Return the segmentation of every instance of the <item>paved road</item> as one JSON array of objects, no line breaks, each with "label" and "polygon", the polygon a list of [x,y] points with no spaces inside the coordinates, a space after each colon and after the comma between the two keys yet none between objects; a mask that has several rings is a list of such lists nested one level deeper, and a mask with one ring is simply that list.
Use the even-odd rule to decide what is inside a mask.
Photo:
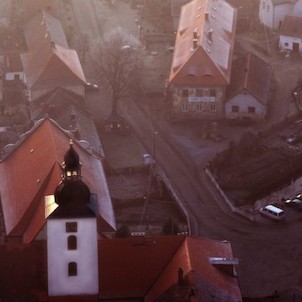
[{"label": "paved road", "polygon": [[239,271],[242,291],[244,295],[263,296],[271,295],[276,290],[292,289],[300,285],[301,272],[297,265],[302,254],[302,248],[300,242],[302,238],[301,225],[302,220],[297,220],[293,223],[273,223],[268,220],[263,220],[261,224],[248,221],[231,212],[225,205],[220,196],[205,175],[198,175],[193,163],[188,160],[186,162],[176,146],[172,146],[169,137],[152,123],[148,115],[132,102],[128,102],[124,109],[123,113],[145,146],[151,150],[152,146],[152,134],[155,129],[159,132],[155,137],[155,160],[163,169],[169,178],[173,181],[175,188],[183,198],[183,202],[190,214],[192,226],[192,234],[204,236],[219,240],[227,240],[232,243],[234,255],[240,259]]},{"label": "paved road", "polygon": [[[169,137],[163,130],[156,128],[144,111],[140,110],[134,103],[129,102],[124,112],[129,122],[147,148],[151,151],[152,141],[152,132],[157,129],[159,133],[155,138],[155,159],[175,185],[176,189],[182,197],[185,205],[191,216],[192,228],[192,233],[220,240],[228,240],[232,242],[234,255],[240,259],[239,274],[242,291],[244,296],[264,296],[271,295],[275,290],[295,292],[302,287],[302,273],[301,269],[302,259],[302,234],[301,230],[302,220],[297,220],[293,223],[286,222],[279,224],[268,222],[260,224],[250,222],[231,212],[224,204],[219,195],[205,176],[197,173],[193,162],[179,151],[177,144],[173,145]],[[99,26],[100,10],[95,13],[95,1],[73,1],[74,11],[78,26],[82,28],[90,29],[94,36],[98,34]],[[106,16],[107,20],[112,16]],[[102,102],[102,95],[99,96]]]}]

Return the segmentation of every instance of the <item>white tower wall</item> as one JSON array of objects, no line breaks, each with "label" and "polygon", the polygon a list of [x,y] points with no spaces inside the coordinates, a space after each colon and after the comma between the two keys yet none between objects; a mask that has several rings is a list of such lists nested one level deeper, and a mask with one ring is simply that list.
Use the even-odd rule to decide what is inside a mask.
[{"label": "white tower wall", "polygon": [[[77,295],[93,295],[98,294],[99,289],[98,272],[98,255],[96,218],[91,218],[57,219],[49,219],[47,223],[48,267],[48,292],[50,296]],[[72,250],[68,249],[68,237],[73,235],[76,236],[77,246]],[[77,222],[77,232],[66,232],[66,222]],[[77,266],[76,275],[68,276],[68,263],[75,262]]]}]

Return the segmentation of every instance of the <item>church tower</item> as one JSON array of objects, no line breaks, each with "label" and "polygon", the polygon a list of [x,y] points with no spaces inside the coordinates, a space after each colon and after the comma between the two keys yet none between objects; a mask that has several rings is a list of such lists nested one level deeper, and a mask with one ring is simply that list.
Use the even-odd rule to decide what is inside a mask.
[{"label": "church tower", "polygon": [[62,166],[64,173],[62,181],[58,186],[55,193],[55,201],[59,207],[48,217],[47,224],[48,289],[48,293],[50,301],[56,301],[62,297],[70,296],[66,301],[73,301],[72,297],[84,296],[86,301],[97,301],[99,289],[98,272],[98,257],[97,218],[93,211],[89,208],[90,195],[90,191],[86,184],[81,180],[81,164],[77,152],[75,151],[71,141],[70,148],[65,155]]}]

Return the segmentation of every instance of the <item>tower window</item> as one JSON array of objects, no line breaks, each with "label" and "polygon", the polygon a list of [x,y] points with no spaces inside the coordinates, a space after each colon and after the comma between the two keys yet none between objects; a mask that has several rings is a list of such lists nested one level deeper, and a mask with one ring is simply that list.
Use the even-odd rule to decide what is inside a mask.
[{"label": "tower window", "polygon": [[75,262],[72,262],[68,263],[68,276],[77,276],[77,263]]},{"label": "tower window", "polygon": [[77,222],[66,222],[66,232],[68,233],[73,232],[77,232],[77,226],[78,228]]},{"label": "tower window", "polygon": [[68,250],[76,250],[77,248],[77,237],[73,235],[70,236],[69,235],[67,240],[68,246]]}]

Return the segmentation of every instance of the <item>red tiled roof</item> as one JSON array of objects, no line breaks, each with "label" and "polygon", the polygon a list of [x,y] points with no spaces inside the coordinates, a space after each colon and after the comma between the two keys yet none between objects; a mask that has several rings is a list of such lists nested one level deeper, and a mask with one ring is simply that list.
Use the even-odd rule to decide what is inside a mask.
[{"label": "red tiled roof", "polygon": [[[0,164],[0,184],[1,200],[5,224],[6,234],[11,235],[21,236],[25,242],[30,242],[40,231],[44,225],[45,221],[44,210],[44,196],[54,194],[56,187],[61,179],[61,175],[59,165],[63,162],[64,156],[68,148],[70,137],[54,122],[48,119],[44,119],[36,124],[29,134],[27,134],[25,138]],[[81,162],[83,163],[82,172],[83,179],[93,193],[97,194],[100,214],[106,222],[109,228],[115,229],[115,222],[112,205],[102,165],[99,159],[93,156],[75,142],[74,146],[80,157]]]},{"label": "red tiled roof", "polygon": [[[151,237],[103,240],[98,240],[99,258],[99,300],[130,300],[157,301],[173,284],[177,292],[178,268],[182,268],[189,282],[195,290],[195,299],[185,301],[198,301],[202,302],[219,301],[237,302],[242,301],[237,279],[223,272],[209,262],[209,257],[232,257],[231,243],[199,238],[176,236],[168,236],[166,237]],[[24,297],[33,289],[38,290],[38,286],[42,283],[46,287],[44,275],[47,271],[46,262],[47,245],[45,241],[35,241],[29,245],[16,245],[14,250],[9,251],[4,247],[0,248],[0,271],[3,282],[2,295],[8,300],[17,294]],[[173,299],[159,299],[159,301],[176,301]]]},{"label": "red tiled roof", "polygon": [[15,51],[10,51],[12,52],[7,52],[4,54],[5,58],[5,72],[21,72],[23,71],[23,67],[20,56],[20,53]]},{"label": "red tiled roof", "polygon": [[[194,0],[182,7],[181,16],[175,44],[175,49],[169,79],[169,84],[206,85],[224,85],[228,84],[230,80],[232,56],[235,36],[235,32],[236,10],[225,1],[219,0],[215,1],[211,0]],[[196,44],[193,48],[193,32],[196,31]]]},{"label": "red tiled roof", "polygon": [[126,239],[104,240],[99,240],[99,253],[100,297],[104,299],[135,298],[142,297],[147,293],[149,289],[156,280],[184,240],[185,237],[175,236],[173,237],[142,237]]},{"label": "red tiled roof", "polygon": [[[214,290],[216,295],[223,297],[228,297],[229,300],[217,300],[222,301],[241,301],[241,295],[237,278],[229,275],[212,265],[209,261],[209,257],[220,257],[231,258],[233,257],[230,243],[217,241],[208,239],[176,236],[170,236],[168,237],[151,237],[111,240],[103,240],[99,241],[99,263],[100,285],[100,298],[105,299],[134,298],[140,298],[144,297],[144,301],[154,301],[168,289],[173,285],[177,284],[179,267],[183,269],[185,275],[194,273],[199,278],[192,278],[197,281],[191,280],[193,286],[198,290],[210,285]],[[208,300],[197,300],[206,302]],[[203,294],[203,297],[208,295]]]},{"label": "red tiled roof", "polygon": [[297,37],[302,38],[302,18],[300,17],[286,15],[281,27],[280,31],[280,35],[290,36],[293,37]]},{"label": "red tiled roof", "polygon": [[[219,289],[221,295],[231,297],[233,298],[227,301],[241,301],[241,294],[237,278],[229,275],[212,265],[209,261],[209,257],[214,257],[233,258],[231,246],[229,242],[223,242],[202,238],[197,238],[187,237],[169,263],[162,272],[161,274],[146,296],[144,301],[154,301],[155,298],[160,296],[163,292],[169,288],[174,284],[177,284],[178,272],[179,267],[183,269],[184,275],[187,275],[193,271],[200,279],[191,285],[199,291],[203,288],[202,283],[211,284],[212,287],[216,288],[216,295]],[[196,299],[199,301],[203,301],[207,302],[206,300]],[[217,301],[225,301],[223,300],[218,298]]]},{"label": "red tiled roof", "polygon": [[260,102],[264,105],[266,105],[269,99],[270,94],[270,90],[272,78],[272,70],[271,66],[264,61],[253,53],[248,53],[247,55],[234,61],[230,86],[227,88],[226,99],[227,101],[234,96],[239,93],[246,89],[253,96]]},{"label": "red tiled roof", "polygon": [[28,21],[24,27],[24,33],[26,42],[29,50],[34,51],[40,48],[44,45],[48,45],[52,42],[63,47],[68,48],[68,45],[64,30],[59,20],[45,11],[40,11],[32,18]]},{"label": "red tiled roof", "polygon": [[52,89],[59,87],[78,85],[84,84],[86,81],[76,50],[65,48],[61,46],[48,44],[40,48],[35,51],[22,54],[21,57],[27,82],[27,86],[30,88],[36,87]]}]

